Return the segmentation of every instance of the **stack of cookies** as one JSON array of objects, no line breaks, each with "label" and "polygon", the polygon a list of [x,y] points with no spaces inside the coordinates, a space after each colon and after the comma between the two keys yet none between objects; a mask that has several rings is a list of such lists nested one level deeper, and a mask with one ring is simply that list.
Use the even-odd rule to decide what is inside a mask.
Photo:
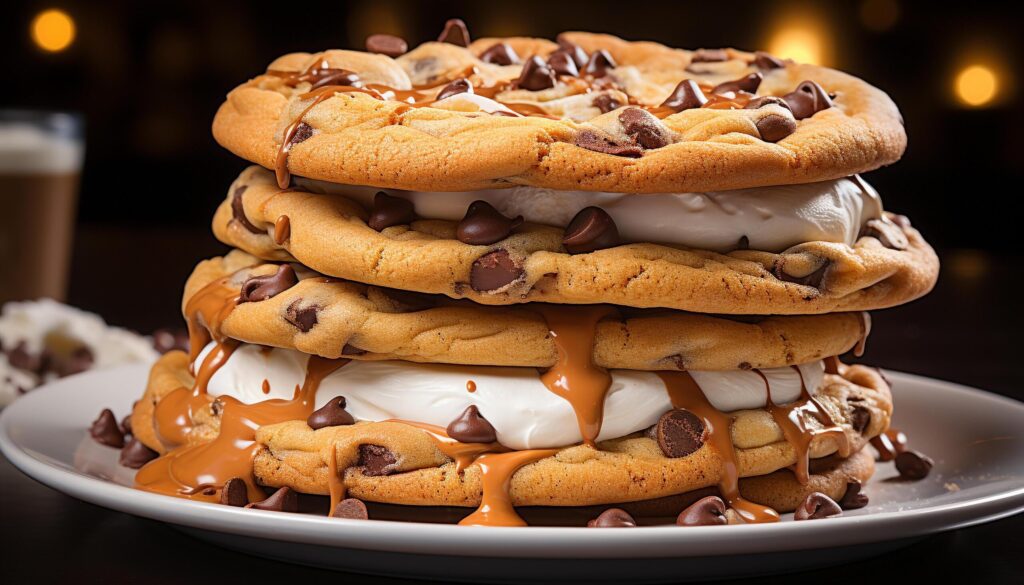
[{"label": "stack of cookies", "polygon": [[[452,19],[438,39],[410,50],[401,38],[374,34],[364,50],[285,55],[230,93],[212,125],[217,142],[253,164],[231,185],[213,220],[214,234],[236,250],[200,264],[186,283],[183,308],[190,331],[191,353],[171,352],[156,363],[131,425],[139,488],[176,496],[267,510],[295,511],[298,493],[330,495],[329,515],[349,518],[400,517],[413,506],[444,509],[463,525],[525,525],[543,508],[567,513],[554,523],[624,526],[664,521],[686,525],[770,522],[793,510],[797,519],[828,517],[867,503],[861,487],[875,470],[869,442],[884,443],[893,409],[889,385],[875,368],[841,363],[837,355],[863,352],[873,310],[904,303],[929,292],[938,274],[937,256],[905,217],[885,212],[878,194],[858,174],[898,160],[906,143],[900,113],[884,92],[839,71],[731,49],[689,51],[591,33],[563,33],[556,42],[526,37],[471,39],[464,23]],[[906,450],[901,467],[919,475],[928,459]]]}]

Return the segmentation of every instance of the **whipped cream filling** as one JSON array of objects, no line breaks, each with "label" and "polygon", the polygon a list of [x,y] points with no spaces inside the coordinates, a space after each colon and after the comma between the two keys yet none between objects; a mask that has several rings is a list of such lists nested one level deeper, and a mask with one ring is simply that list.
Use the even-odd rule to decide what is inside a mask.
[{"label": "whipped cream filling", "polygon": [[[568,402],[546,389],[534,368],[422,364],[396,361],[352,361],[323,379],[316,398],[317,409],[339,394],[347,399],[347,411],[358,420],[373,421],[400,419],[446,427],[469,406],[474,404],[495,429],[500,443],[512,449],[557,448],[582,442],[575,414]],[[248,404],[273,399],[291,399],[304,378],[308,356],[295,350],[269,349],[243,343],[211,379],[207,390],[213,396],[228,395]],[[656,423],[661,415],[672,408],[664,383],[654,371],[612,370],[612,384],[606,396],[603,425],[598,440],[612,439],[645,429]],[[712,405],[723,412],[764,407],[766,403],[765,383],[755,371],[690,372]],[[813,394],[823,381],[824,365],[819,361],[799,366],[800,372],[788,367],[761,370],[768,379],[773,403],[784,404],[797,400],[801,393],[801,373],[808,390]],[[213,348],[210,344],[200,353],[199,362]],[[269,392],[263,392],[264,380],[269,384]]]},{"label": "whipped cream filling", "polygon": [[[882,216],[882,204],[878,193],[858,176],[823,182],[699,193],[630,194],[556,190],[523,186],[513,188],[459,192],[419,192],[391,190],[385,192],[411,201],[419,218],[461,221],[472,201],[485,200],[510,218],[521,214],[527,222],[565,227],[578,212],[588,206],[601,207],[612,217],[624,242],[645,242],[677,245],[726,253],[737,248],[742,237],[746,237],[750,249],[779,252],[800,243],[818,241],[854,244],[865,222]],[[343,185],[295,177],[296,183],[310,192],[340,194],[356,200],[369,210],[377,188]]]}]

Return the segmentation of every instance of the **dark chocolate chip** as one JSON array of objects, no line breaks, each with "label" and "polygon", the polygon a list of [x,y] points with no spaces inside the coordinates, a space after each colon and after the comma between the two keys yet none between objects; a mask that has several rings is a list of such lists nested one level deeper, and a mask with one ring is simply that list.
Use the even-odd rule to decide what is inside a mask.
[{"label": "dark chocolate chip", "polygon": [[781,97],[773,96],[760,96],[749,101],[745,108],[746,109],[757,109],[769,105],[777,105],[786,109],[789,110],[789,105]]},{"label": "dark chocolate chip", "polygon": [[886,219],[873,219],[866,222],[859,235],[861,237],[873,237],[879,240],[880,243],[887,248],[899,250],[905,250],[910,246],[907,238],[900,226],[893,222]]},{"label": "dark chocolate chip", "polygon": [[843,515],[841,506],[826,495],[820,492],[811,492],[801,503],[794,512],[794,520],[800,521],[805,520],[821,519]]},{"label": "dark chocolate chip", "polygon": [[375,34],[368,36],[365,42],[366,50],[372,53],[382,54],[394,58],[400,56],[408,51],[408,45],[406,41],[400,37],[387,34]]},{"label": "dark chocolate chip", "polygon": [[785,62],[771,54],[763,51],[756,51],[752,64],[759,69],[766,70],[776,69],[785,67]]},{"label": "dark chocolate chip", "polygon": [[742,78],[722,83],[715,86],[712,90],[713,94],[737,93],[741,91],[755,94],[763,79],[763,75],[758,72],[753,72]]},{"label": "dark chocolate chip", "polygon": [[796,90],[781,97],[789,104],[796,120],[801,120],[812,116],[818,112],[832,107],[833,103],[826,91],[816,82],[808,80],[800,83]]},{"label": "dark chocolate chip", "polygon": [[517,88],[533,91],[538,91],[551,88],[555,86],[557,81],[554,71],[537,56],[532,56],[527,60],[522,69],[521,75],[514,83]]},{"label": "dark chocolate chip", "polygon": [[637,108],[626,108],[619,114],[618,118],[623,127],[624,132],[645,149],[655,149],[660,148],[668,144],[668,139],[655,117],[644,110]]},{"label": "dark chocolate chip", "polygon": [[363,355],[367,353],[367,351],[346,342],[342,349],[342,356],[358,356]]},{"label": "dark chocolate chip", "polygon": [[313,128],[304,122],[301,122],[296,128],[288,142],[293,145],[301,143],[310,138],[313,134]]},{"label": "dark chocolate chip", "polygon": [[566,51],[559,50],[553,53],[548,58],[547,65],[555,74],[575,77],[579,77],[579,70],[571,55]]},{"label": "dark chocolate chip", "polygon": [[609,70],[613,69],[618,66],[615,61],[607,51],[602,49],[592,53],[583,69],[584,74],[597,78],[606,76]]},{"label": "dark chocolate chip", "polygon": [[134,436],[124,447],[120,452],[119,463],[123,466],[138,470],[150,461],[158,457],[158,453],[152,450],[136,438]]},{"label": "dark chocolate chip", "polygon": [[286,512],[298,512],[298,493],[288,487],[281,487],[270,496],[263,501],[246,504],[244,508],[267,511]]},{"label": "dark chocolate chip", "polygon": [[571,220],[565,231],[562,243],[566,250],[571,254],[579,254],[619,246],[620,240],[616,224],[609,214],[599,207],[592,206],[583,209]]},{"label": "dark chocolate chip", "polygon": [[120,425],[121,432],[126,436],[132,435],[132,428],[131,421],[132,415],[128,414],[121,420]]},{"label": "dark chocolate chip", "polygon": [[610,528],[633,527],[637,526],[636,522],[632,516],[624,510],[617,508],[609,508],[587,523],[587,527]]},{"label": "dark chocolate chip", "polygon": [[632,158],[637,158],[643,156],[643,148],[636,144],[620,144],[611,139],[588,130],[584,130],[577,134],[574,144],[579,147],[593,151],[616,156],[620,156]]},{"label": "dark chocolate chip", "polygon": [[744,235],[740,237],[737,243],[736,250],[746,250],[750,248],[749,240],[748,236]]},{"label": "dark chocolate chip", "polygon": [[[317,78],[311,85],[310,90],[328,86],[341,86],[358,87],[360,84],[360,78],[356,73],[344,69],[336,68],[325,68],[317,71]],[[292,139],[292,143],[297,143],[308,139],[312,134],[312,128],[307,125],[303,122],[298,127],[295,135]],[[302,132],[304,136],[300,139],[294,138]],[[307,126],[304,131],[301,126]]]},{"label": "dark chocolate chip", "polygon": [[464,21],[460,19],[449,19],[445,24],[444,28],[438,39],[438,42],[448,43],[464,47],[468,47],[470,43],[470,37],[468,29]]},{"label": "dark chocolate chip", "polygon": [[727,507],[724,501],[719,496],[708,496],[697,501],[682,511],[678,516],[675,523],[680,526],[701,526],[724,525],[728,524],[728,519],[726,515]]},{"label": "dark chocolate chip", "polygon": [[187,352],[189,351],[189,337],[186,329],[180,328],[171,329],[167,328],[162,328],[155,331],[152,336],[154,349],[161,354],[165,354],[171,351],[176,350]]},{"label": "dark chocolate chip", "polygon": [[865,507],[869,502],[868,496],[862,492],[862,485],[860,481],[856,479],[851,479],[847,481],[846,490],[838,503],[843,510],[859,509]]},{"label": "dark chocolate chip", "polygon": [[617,109],[623,105],[620,101],[608,94],[600,94],[594,98],[592,103],[594,107],[596,107],[603,113],[607,113],[616,109]]},{"label": "dark chocolate chip", "polygon": [[496,43],[481,54],[479,58],[484,62],[503,66],[515,64],[520,62],[519,57],[512,47],[505,43]]},{"label": "dark chocolate chip", "polygon": [[791,117],[773,113],[762,117],[755,122],[756,127],[762,140],[771,143],[775,143],[787,137],[795,132],[797,128],[796,121]]},{"label": "dark chocolate chip", "polygon": [[852,408],[850,414],[850,423],[852,428],[860,434],[863,434],[869,426],[871,421],[871,411],[865,407],[857,405]]},{"label": "dark chocolate chip", "polygon": [[804,276],[794,276],[787,273],[784,268],[785,264],[784,258],[780,257],[773,267],[773,273],[777,278],[786,282],[817,288],[819,288],[830,265],[830,261],[825,261],[818,269]]},{"label": "dark chocolate chip", "polygon": [[446,431],[449,437],[463,443],[492,443],[497,441],[496,432],[494,428],[479,412],[478,408],[474,405],[470,405],[455,419],[448,425]]},{"label": "dark chocolate chip", "polygon": [[453,81],[440,90],[435,99],[439,101],[457,94],[466,93],[473,94],[473,86],[467,79],[463,78]]},{"label": "dark chocolate chip", "polygon": [[303,300],[297,299],[286,308],[285,318],[288,322],[304,333],[310,331],[318,322],[318,314],[321,309],[318,305],[310,305],[300,306]]},{"label": "dark chocolate chip", "polygon": [[691,59],[691,63],[723,62],[729,60],[728,52],[724,49],[699,49],[694,52]]},{"label": "dark chocolate chip", "polygon": [[359,458],[357,462],[357,466],[361,467],[363,475],[368,476],[385,476],[394,473],[397,462],[395,455],[387,448],[379,445],[369,444],[359,445]]},{"label": "dark chocolate chip", "polygon": [[666,457],[677,458],[688,456],[701,448],[707,438],[707,430],[702,420],[696,414],[684,409],[672,409],[661,416],[656,426],[656,436],[659,446]]},{"label": "dark chocolate chip", "polygon": [[895,465],[902,478],[912,480],[919,480],[925,478],[934,466],[934,461],[919,451],[907,450],[897,454],[895,458]]},{"label": "dark chocolate chip", "polygon": [[342,396],[337,396],[329,401],[322,407],[313,412],[307,419],[307,424],[311,429],[316,430],[327,427],[350,425],[354,424],[355,421],[351,414],[346,411],[346,399]]},{"label": "dark chocolate chip", "polygon": [[244,507],[249,503],[247,485],[243,479],[238,477],[227,480],[221,490],[220,499],[220,503],[226,505],[236,507]]},{"label": "dark chocolate chip", "polygon": [[293,268],[288,264],[281,264],[274,274],[249,277],[242,285],[238,302],[242,303],[263,301],[271,298],[290,288],[298,283],[298,279]]},{"label": "dark chocolate chip", "polygon": [[51,353],[48,362],[48,368],[60,377],[65,377],[86,371],[91,368],[95,360],[93,352],[87,347],[83,346],[79,346],[67,354],[55,354]]},{"label": "dark chocolate chip", "polygon": [[494,291],[521,279],[525,270],[503,249],[499,249],[481,256],[472,264],[470,278],[470,285],[475,291],[482,292]]},{"label": "dark chocolate chip", "polygon": [[379,232],[386,228],[398,225],[408,224],[416,219],[413,203],[403,198],[391,196],[382,191],[375,194],[373,205],[367,221],[369,227]]},{"label": "dark chocolate chip", "polygon": [[523,223],[523,216],[509,218],[503,215],[490,204],[482,200],[477,200],[470,204],[464,217],[457,226],[456,236],[459,241],[472,245],[488,245],[506,238]]},{"label": "dark chocolate chip", "polygon": [[567,53],[574,62],[577,68],[583,68],[586,64],[588,60],[588,55],[580,46],[570,41],[559,35],[557,42],[560,48],[559,50]]},{"label": "dark chocolate chip", "polygon": [[232,211],[233,219],[239,222],[245,228],[252,233],[260,234],[265,233],[252,224],[245,215],[242,196],[249,186],[243,185],[235,189],[232,195],[231,207]]},{"label": "dark chocolate chip", "polygon": [[354,498],[346,498],[339,502],[331,513],[331,517],[336,518],[360,520],[369,520],[368,511],[365,505],[361,500]]},{"label": "dark chocolate chip", "polygon": [[897,430],[889,429],[886,432],[871,439],[871,443],[878,452],[878,460],[883,461],[891,461],[895,459],[898,454],[906,451],[907,445],[907,438],[905,434]]},{"label": "dark chocolate chip", "polygon": [[670,96],[660,106],[670,108],[678,112],[694,108],[699,108],[705,104],[708,100],[699,86],[696,82],[690,79],[685,79],[678,83]]},{"label": "dark chocolate chip", "polygon": [[90,436],[96,441],[104,445],[116,448],[121,448],[125,446],[124,434],[112,412],[110,409],[104,409],[92,424],[89,430]]}]

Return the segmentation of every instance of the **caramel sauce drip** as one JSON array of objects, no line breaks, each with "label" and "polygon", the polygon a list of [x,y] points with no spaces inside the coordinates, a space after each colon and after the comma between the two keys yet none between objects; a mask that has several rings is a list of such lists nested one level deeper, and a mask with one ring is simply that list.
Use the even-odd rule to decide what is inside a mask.
[{"label": "caramel sauce drip", "polygon": [[[807,390],[802,373],[796,365],[792,366],[800,377],[801,387],[801,397],[795,402],[781,406],[774,403],[771,397],[770,383],[762,371],[758,369],[752,370],[761,377],[765,385],[766,399],[766,408],[781,429],[786,440],[793,448],[796,454],[795,476],[801,485],[806,485],[809,480],[809,447],[816,436],[834,436],[839,444],[839,452],[842,457],[848,457],[851,450],[849,439],[841,427],[835,424],[826,411]],[[825,428],[819,429],[809,429],[806,422],[808,415],[816,420]]]},{"label": "caramel sauce drip", "polygon": [[749,501],[742,498],[739,491],[739,471],[735,450],[731,436],[732,417],[714,408],[707,399],[697,383],[688,372],[664,372],[657,372],[665,384],[673,407],[686,409],[702,418],[708,433],[709,442],[719,455],[722,463],[721,477],[718,487],[724,499],[747,523],[758,523],[775,522],[779,520],[779,515],[775,510]]},{"label": "caramel sauce drip", "polygon": [[454,461],[456,465],[456,472],[460,473],[475,462],[480,456],[486,453],[504,453],[510,450],[496,442],[492,443],[463,443],[449,437],[445,429],[437,425],[405,420],[391,419],[384,422],[393,422],[415,427],[427,433],[434,441],[437,448],[445,455]]},{"label": "caramel sauce drip", "polygon": [[332,443],[331,447],[330,458],[328,462],[328,479],[330,503],[328,511],[328,516],[332,515],[339,502],[345,498],[347,494],[347,489],[338,472],[337,462],[336,445]]},{"label": "caramel sauce drip", "polygon": [[290,236],[290,218],[286,215],[280,215],[275,222],[273,239],[277,245],[282,245]]},{"label": "caramel sauce drip", "polygon": [[513,505],[510,493],[511,478],[520,468],[557,453],[558,449],[533,449],[504,453],[488,453],[478,456],[474,462],[481,470],[482,495],[480,507],[459,522],[460,526],[527,526],[526,522],[517,514]]},{"label": "caramel sauce drip", "polygon": [[[214,281],[205,286],[187,301],[185,309],[190,346],[189,361],[192,365],[194,374],[194,366],[200,352],[211,340],[216,340],[222,345],[227,345],[221,334],[221,325],[238,303],[239,295],[237,288],[229,286],[229,278],[225,277]],[[234,349],[232,346],[218,363],[222,364]]]},{"label": "caramel sauce drip", "polygon": [[550,391],[568,401],[574,410],[584,444],[594,447],[603,422],[605,399],[612,380],[608,370],[593,363],[593,349],[597,323],[604,318],[617,314],[614,308],[607,306],[551,306],[539,305],[535,308],[540,312],[546,321],[557,350],[557,359],[555,365],[541,375],[540,379]]},{"label": "caramel sauce drip", "polygon": [[477,388],[476,382],[472,380],[468,380],[466,384],[466,388],[469,393],[473,393],[476,392]]},{"label": "caramel sauce drip", "polygon": [[859,319],[860,333],[860,337],[853,350],[855,357],[862,357],[865,351],[868,336],[870,335],[872,322],[870,314],[865,311],[861,311],[857,313]]}]

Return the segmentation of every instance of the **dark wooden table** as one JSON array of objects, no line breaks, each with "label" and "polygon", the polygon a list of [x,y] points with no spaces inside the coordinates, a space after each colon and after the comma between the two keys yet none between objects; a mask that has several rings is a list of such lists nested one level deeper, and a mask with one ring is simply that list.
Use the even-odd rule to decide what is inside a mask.
[{"label": "dark wooden table", "polygon": [[[221,584],[247,580],[305,583],[322,580],[394,583],[400,580],[346,575],[281,563],[211,547],[165,525],[86,504],[40,485],[22,475],[5,460],[0,461],[0,583],[104,582]],[[972,251],[951,251],[943,255],[945,270],[935,293],[911,305],[875,313],[875,329],[864,361],[877,365],[956,381],[1024,400],[1024,373],[1019,352],[1024,313],[1020,308],[1022,258],[992,256]],[[897,552],[854,564],[794,575],[759,579],[760,583],[790,583],[795,579],[861,584],[894,579],[934,579],[938,582],[1017,583],[1024,574],[1024,519],[1023,515],[990,524],[930,537]],[[181,260],[182,248],[136,246],[137,253],[117,245],[118,252],[149,257],[152,275],[141,267],[133,278],[161,289],[151,295],[142,290],[126,304],[110,298],[102,269],[80,271],[73,284],[71,301],[98,311],[119,323],[143,329],[154,326],[153,320],[175,315],[175,303],[164,313],[136,312],[135,306],[153,306],[153,299],[174,299],[190,260]],[[79,250],[79,255],[103,257],[121,237],[88,240],[94,249]],[[190,250],[197,255],[213,254],[198,245]]]}]

